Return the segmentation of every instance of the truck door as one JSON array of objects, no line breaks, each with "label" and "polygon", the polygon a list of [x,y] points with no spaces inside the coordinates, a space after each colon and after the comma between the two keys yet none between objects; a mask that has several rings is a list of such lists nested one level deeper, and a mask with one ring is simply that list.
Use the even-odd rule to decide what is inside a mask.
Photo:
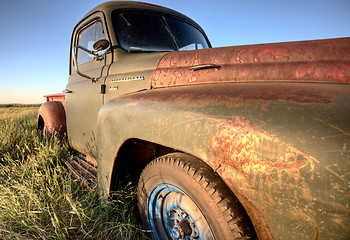
[{"label": "truck door", "polygon": [[[88,155],[95,156],[96,152],[96,133],[97,115],[99,110],[103,104],[104,96],[101,92],[101,87],[104,83],[108,72],[108,68],[112,60],[112,53],[106,53],[101,61],[94,59],[94,56],[81,49],[73,49],[76,44],[93,51],[93,43],[100,39],[106,39],[110,41],[102,13],[97,13],[78,24],[73,33],[71,47],[70,74],[68,84],[65,89],[66,95],[66,108],[67,128],[68,138],[72,146],[79,151]],[[80,72],[94,78],[98,78],[98,82],[93,82],[89,79],[78,75],[74,65],[74,54],[76,54],[78,68]],[[103,55],[103,52],[98,53]]]}]

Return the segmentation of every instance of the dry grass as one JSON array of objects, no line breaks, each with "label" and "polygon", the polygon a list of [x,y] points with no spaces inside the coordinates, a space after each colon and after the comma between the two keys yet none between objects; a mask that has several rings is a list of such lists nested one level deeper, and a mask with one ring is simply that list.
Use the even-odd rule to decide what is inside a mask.
[{"label": "dry grass", "polygon": [[145,239],[144,234],[140,226],[136,206],[136,189],[129,184],[117,190],[109,202],[103,205],[99,202],[97,193],[87,191],[61,163],[59,159],[65,156],[71,156],[76,153],[65,143],[60,143],[57,139],[53,139],[47,144],[43,144],[41,134],[36,128],[36,121],[38,106],[25,107],[21,105],[17,106],[0,106],[0,239]]}]

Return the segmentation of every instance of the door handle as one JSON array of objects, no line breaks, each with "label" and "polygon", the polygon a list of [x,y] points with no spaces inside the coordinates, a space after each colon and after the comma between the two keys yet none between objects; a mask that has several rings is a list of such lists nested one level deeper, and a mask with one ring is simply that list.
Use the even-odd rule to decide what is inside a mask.
[{"label": "door handle", "polygon": [[219,65],[213,64],[202,64],[194,66],[193,66],[187,69],[195,71],[208,69],[212,69],[219,70],[221,67]]},{"label": "door handle", "polygon": [[64,93],[72,93],[72,91],[68,89],[65,89],[61,91]]}]

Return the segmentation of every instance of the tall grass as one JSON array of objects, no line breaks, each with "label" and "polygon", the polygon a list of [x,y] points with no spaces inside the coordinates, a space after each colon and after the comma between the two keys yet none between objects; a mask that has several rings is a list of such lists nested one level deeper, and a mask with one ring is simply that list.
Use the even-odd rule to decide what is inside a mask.
[{"label": "tall grass", "polygon": [[146,239],[140,226],[135,202],[136,196],[135,187],[128,184],[116,191],[107,203],[101,205],[96,191],[88,192],[60,162],[60,158],[74,155],[76,153],[66,143],[62,143],[55,139],[44,145],[41,135],[36,128],[37,106],[8,106],[0,109],[0,239]]}]

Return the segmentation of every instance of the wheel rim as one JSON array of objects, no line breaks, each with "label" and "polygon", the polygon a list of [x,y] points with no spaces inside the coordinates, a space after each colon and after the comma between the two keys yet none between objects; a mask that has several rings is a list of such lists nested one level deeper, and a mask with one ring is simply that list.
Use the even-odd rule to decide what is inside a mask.
[{"label": "wheel rim", "polygon": [[151,193],[148,204],[148,213],[149,221],[155,237],[158,239],[183,239],[187,240],[194,239],[198,240],[207,239],[214,239],[212,232],[207,221],[197,205],[189,196],[179,189],[173,186],[164,184],[156,187]]}]

